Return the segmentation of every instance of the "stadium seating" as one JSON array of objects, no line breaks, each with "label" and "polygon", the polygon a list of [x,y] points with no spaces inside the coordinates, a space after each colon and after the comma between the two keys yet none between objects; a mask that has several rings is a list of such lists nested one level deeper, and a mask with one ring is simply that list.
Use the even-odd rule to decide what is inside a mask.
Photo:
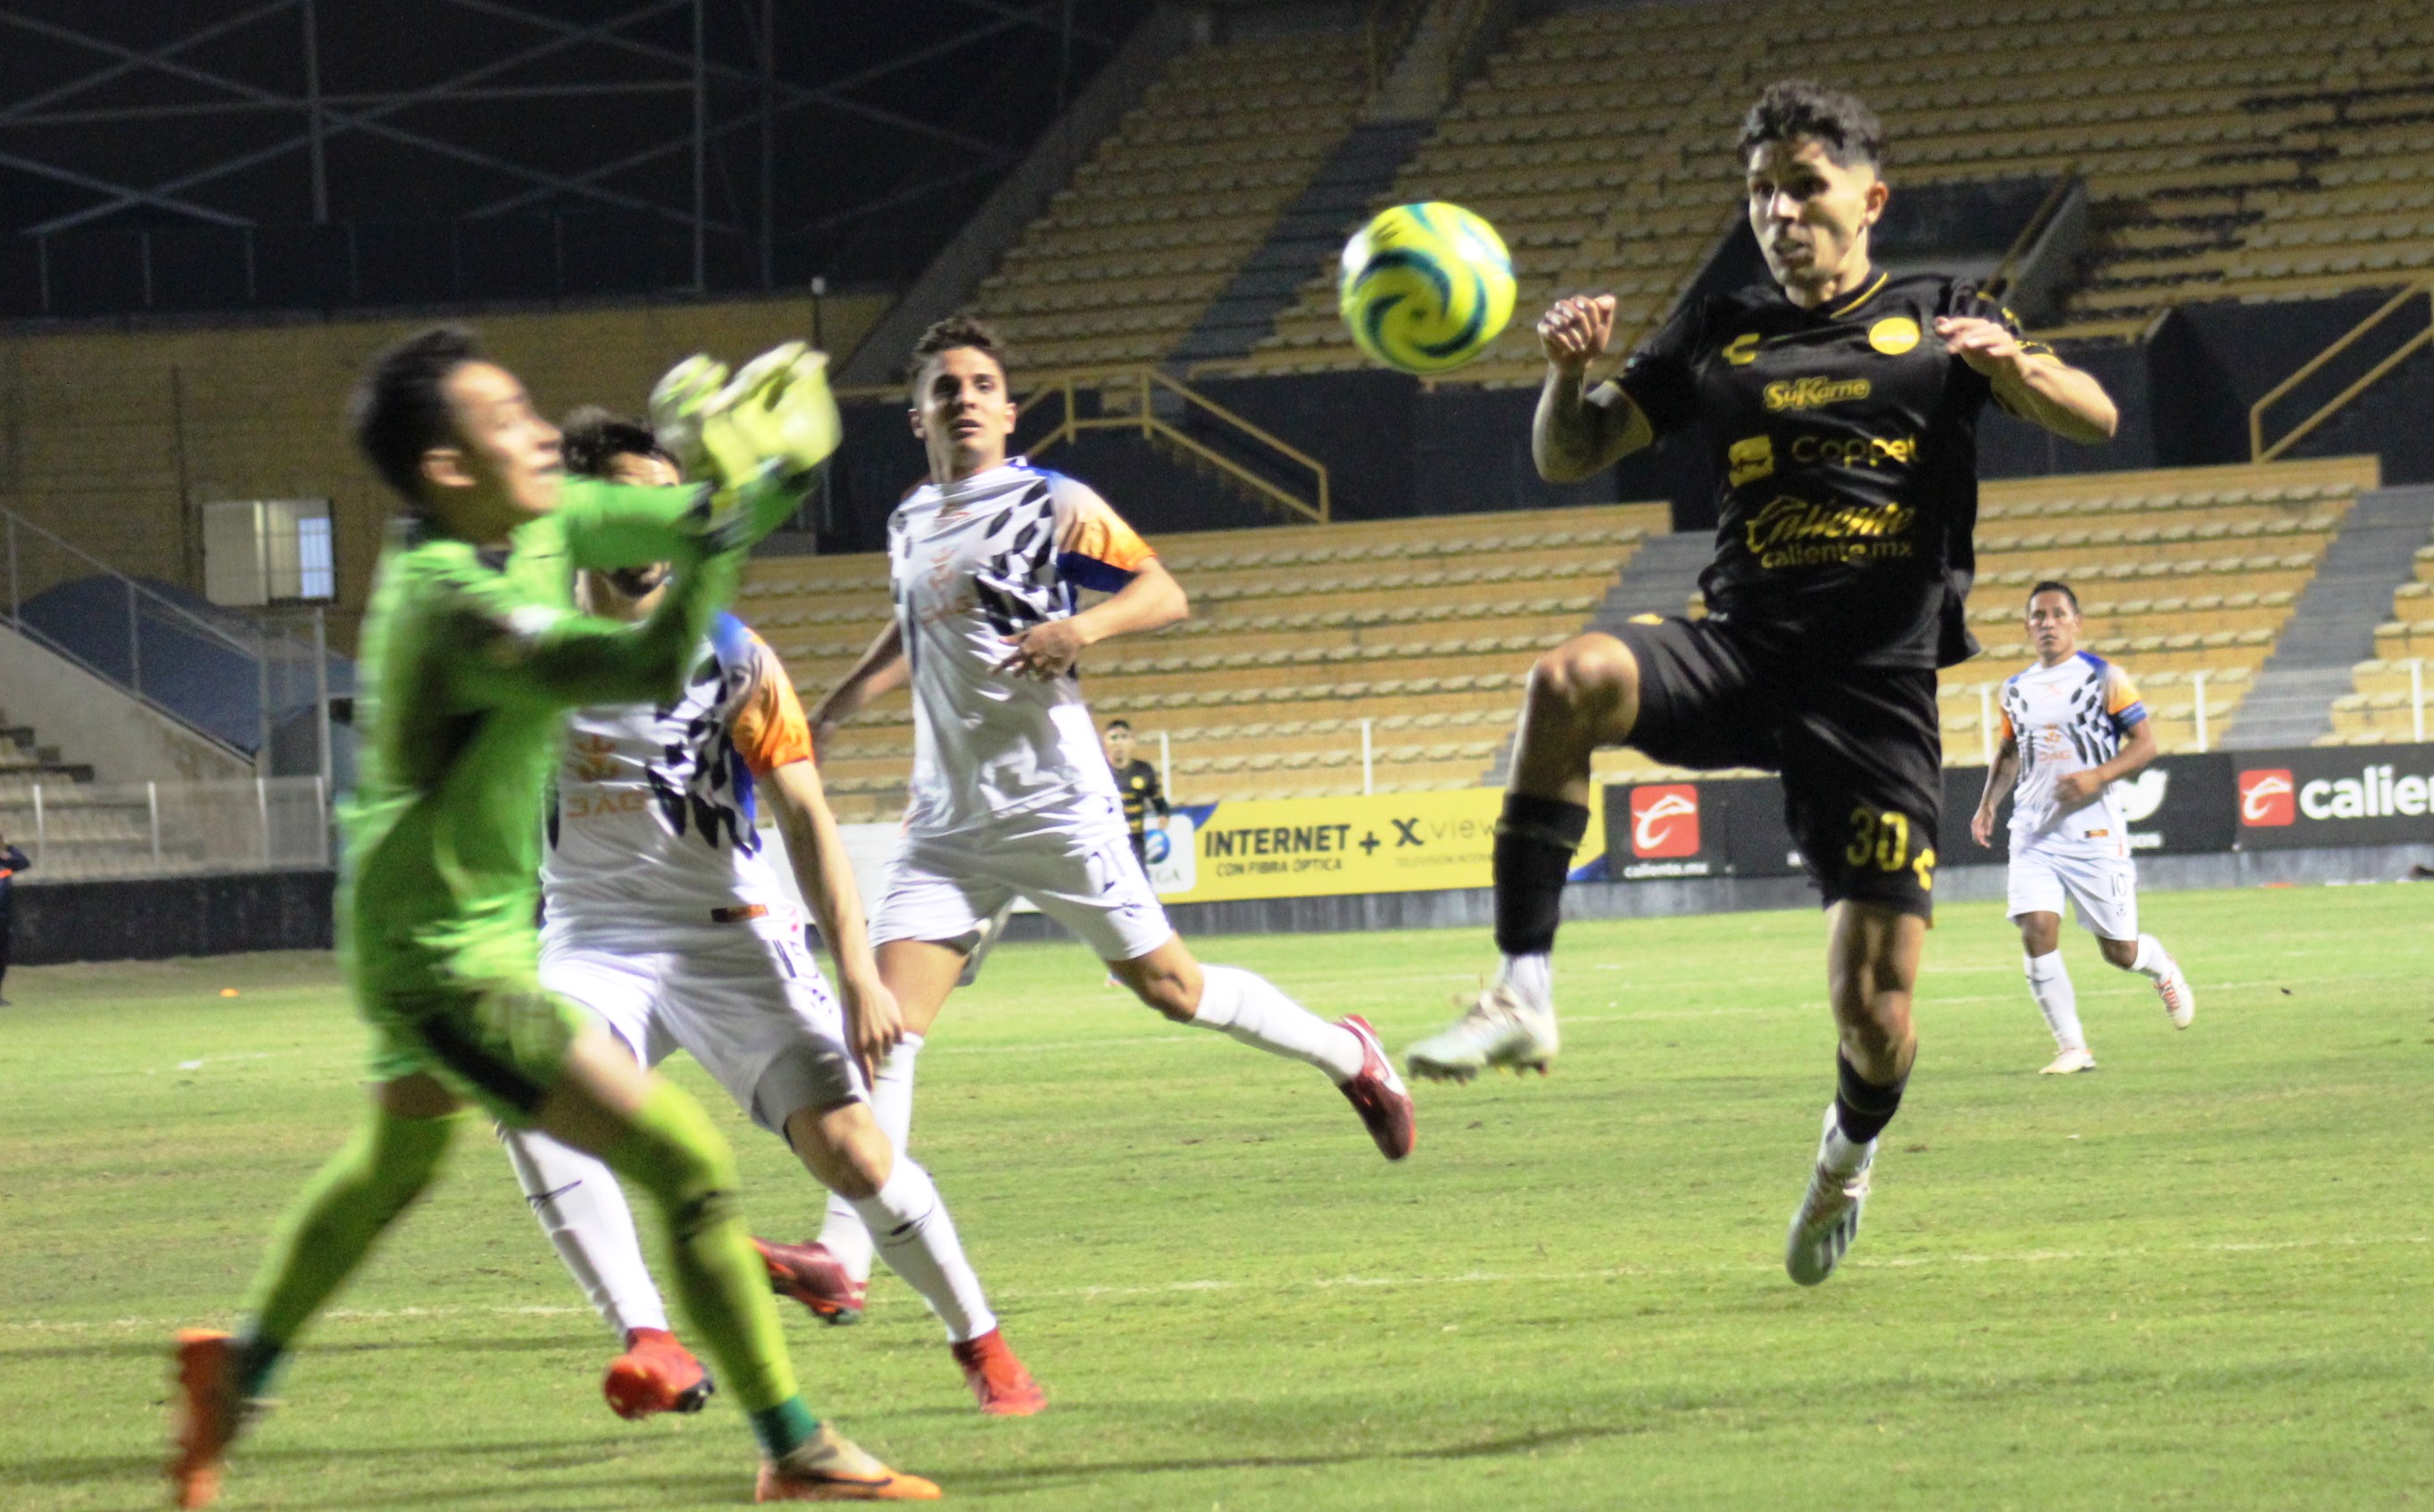
[{"label": "stadium seating", "polygon": [[[1111,644],[1084,662],[1084,689],[1096,715],[1130,718],[1149,756],[1171,758],[1177,796],[1191,799],[1360,791],[1362,721],[1369,720],[1373,787],[1385,791],[1474,785],[1511,730],[1522,679],[1538,652],[1578,632],[1639,540],[1667,528],[1666,506],[1637,505],[1171,536],[1154,542],[1191,593],[1194,618],[1161,634]],[[885,621],[884,560],[867,557],[756,560],[744,611],[782,654],[808,698],[825,690]],[[910,756],[910,712],[895,697],[842,733],[823,771],[845,816],[885,819],[900,812]]]},{"label": "stadium seating", "polygon": [[1156,361],[1178,342],[1230,275],[1261,243],[1277,215],[1307,184],[1327,153],[1350,129],[1366,91],[1366,56],[1358,32],[1318,32],[1209,46],[1179,58],[979,287],[971,310],[994,323],[1021,369],[1036,376],[1060,369]]},{"label": "stadium seating", "polygon": [[[1626,341],[1667,309],[1740,209],[1731,129],[1757,81],[1791,72],[1859,90],[1886,120],[1898,184],[2078,169],[2088,180],[2099,233],[2058,335],[2129,335],[2178,301],[2230,297],[2303,297],[2403,282],[2434,265],[2434,8],[2377,5],[2327,12],[2299,0],[2094,0],[1972,10],[1906,0],[1846,16],[1787,15],[1756,0],[1570,10],[1521,27],[1449,109],[1386,198],[1454,199],[1493,219],[1513,248],[1520,293],[1515,328],[1461,379],[1500,385],[1537,380],[1530,319],[1552,296],[1583,288],[1615,292]],[[1299,301],[1248,359],[1212,369],[1280,372],[1350,368],[1361,360],[1335,319],[1331,269],[1316,267]],[[1617,89],[1616,71],[1661,59],[1660,77]]]},{"label": "stadium seating", "polygon": [[2318,743],[2368,745],[2423,740],[2434,728],[2434,543],[2416,552],[2414,578],[2395,592],[2392,617],[2377,628],[2374,658],[2357,663],[2353,670],[2354,692],[2335,701],[2332,731]]},{"label": "stadium seating", "polygon": [[[1191,595],[1193,618],[1155,636],[1113,644],[1085,660],[1085,692],[1098,716],[1127,716],[1149,756],[1170,761],[1177,798],[1190,800],[1360,791],[1363,721],[1368,722],[1372,784],[1380,792],[1474,785],[1486,778],[1511,734],[1523,680],[1535,655],[1581,630],[1639,541],[1667,526],[1664,506],[1632,505],[1174,536],[1155,542]],[[2355,495],[2379,481],[2372,457],[1999,481],[1984,486],[1979,592],[1971,618],[1987,654],[1945,674],[1939,691],[1948,762],[1983,762],[1982,692],[2031,660],[2019,625],[2023,591],[2045,576],[2067,579],[2079,589],[2094,650],[2123,662],[2138,679],[2166,750],[2194,748],[2199,696],[2215,738],[2236,712]],[[883,558],[861,557],[758,559],[745,592],[745,614],[780,649],[808,699],[818,696],[862,651],[888,615]],[[910,756],[910,711],[893,697],[841,732],[823,771],[847,817],[883,820],[900,812]],[[1634,751],[1599,752],[1601,778],[1642,777],[1663,770]]]}]

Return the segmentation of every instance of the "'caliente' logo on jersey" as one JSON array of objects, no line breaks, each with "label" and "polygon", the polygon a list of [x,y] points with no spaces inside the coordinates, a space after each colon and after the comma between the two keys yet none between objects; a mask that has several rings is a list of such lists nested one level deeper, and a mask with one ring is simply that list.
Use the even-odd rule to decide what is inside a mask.
[{"label": "'caliente' logo on jersey", "polygon": [[1868,379],[1832,379],[1816,376],[1807,376],[1793,380],[1769,383],[1762,391],[1763,402],[1770,411],[1815,409],[1837,404],[1866,399],[1872,393],[1872,385]]},{"label": "'caliente' logo on jersey", "polygon": [[1897,504],[1881,506],[1823,505],[1782,494],[1768,504],[1744,528],[1747,546],[1767,569],[1910,557],[1914,547],[1907,535],[1917,515],[1913,507]]}]

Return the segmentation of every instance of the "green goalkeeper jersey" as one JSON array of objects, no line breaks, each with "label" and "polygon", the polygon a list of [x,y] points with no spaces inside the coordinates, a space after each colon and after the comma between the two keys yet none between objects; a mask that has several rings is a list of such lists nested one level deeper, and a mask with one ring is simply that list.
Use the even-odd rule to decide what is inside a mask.
[{"label": "green goalkeeper jersey", "polygon": [[[338,911],[342,950],[368,1011],[375,1001],[451,999],[531,982],[537,970],[538,876],[546,797],[568,710],[587,704],[663,700],[674,696],[712,615],[735,592],[743,551],[705,547],[697,490],[628,487],[568,478],[557,509],[519,526],[504,552],[443,536],[420,521],[399,522],[379,565],[362,642],[357,726],[364,735],[357,790],[341,816],[346,844]],[[591,617],[574,609],[574,573],[667,560],[678,566],[661,604],[639,625]],[[791,487],[764,478],[740,503],[748,540],[774,524],[795,503]]]}]

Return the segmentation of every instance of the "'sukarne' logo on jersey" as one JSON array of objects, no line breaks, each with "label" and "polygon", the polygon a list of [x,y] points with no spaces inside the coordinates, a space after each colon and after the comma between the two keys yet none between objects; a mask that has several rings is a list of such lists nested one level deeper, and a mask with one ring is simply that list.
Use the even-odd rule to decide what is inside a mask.
[{"label": "'sukarne' logo on jersey", "polygon": [[1834,379],[1812,375],[1791,380],[1769,383],[1762,391],[1763,402],[1770,411],[1804,411],[1868,398],[1873,390],[1870,381],[1864,378]]}]

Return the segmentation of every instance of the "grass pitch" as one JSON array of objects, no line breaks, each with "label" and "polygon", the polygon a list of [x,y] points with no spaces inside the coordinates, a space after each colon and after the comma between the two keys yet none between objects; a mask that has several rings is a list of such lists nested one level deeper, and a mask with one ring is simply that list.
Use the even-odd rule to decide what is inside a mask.
[{"label": "grass pitch", "polygon": [[[2150,897],[2146,921],[2185,961],[2202,1000],[2195,1028],[2174,1035],[2144,982],[2103,968],[2083,934],[2065,941],[2101,1073],[2040,1079],[2050,1044],[2020,981],[2016,941],[1991,904],[1947,907],[1928,949],[1920,1069],[1883,1154],[1865,1231],[1838,1277],[1812,1292],[1784,1280],[1779,1250],[1832,1083],[1817,917],[1789,913],[1568,927],[1557,964],[1568,1046],[1552,1078],[1421,1088],[1418,1153],[1389,1168],[1316,1074],[1159,1021],[1110,988],[1079,947],[1007,947],[950,1007],[923,1057],[915,1136],[1053,1409],[1025,1422],[978,1418],[918,1298],[883,1275],[865,1328],[824,1331],[787,1303],[789,1338],[814,1404],[960,1502],[1026,1508],[2357,1508],[2425,1503],[2434,1493],[2434,888],[2379,887]],[[274,1216],[351,1125],[360,1037],[325,956],[21,971],[0,1022],[0,1506],[119,1509],[157,1504],[167,1333],[231,1316]],[[596,1392],[610,1346],[526,1213],[501,1155],[469,1127],[450,1174],[305,1341],[279,1412],[239,1448],[223,1504],[231,1509],[727,1507],[749,1498],[752,1450],[730,1399],[698,1418],[620,1424]],[[1481,932],[1204,940],[1205,957],[1256,967],[1314,1007],[1365,1012],[1397,1047],[1435,1025],[1489,958]],[[738,1143],[755,1225],[791,1238],[814,1228],[820,1199],[806,1177],[683,1061],[677,1067]]]}]

